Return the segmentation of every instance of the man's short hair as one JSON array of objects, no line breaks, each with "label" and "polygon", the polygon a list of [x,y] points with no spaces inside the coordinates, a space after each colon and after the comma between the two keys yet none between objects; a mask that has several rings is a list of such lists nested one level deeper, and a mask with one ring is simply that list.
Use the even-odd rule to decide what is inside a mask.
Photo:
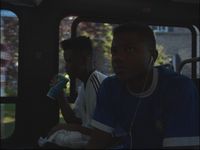
[{"label": "man's short hair", "polygon": [[122,24],[114,28],[113,33],[114,36],[120,33],[134,33],[140,35],[142,35],[144,39],[144,41],[143,41],[150,50],[150,51],[154,53],[155,50],[156,52],[156,42],[154,34],[152,30],[148,25],[136,23],[125,23],[127,24]]},{"label": "man's short hair", "polygon": [[81,53],[79,52],[83,53],[82,52],[88,55],[92,55],[93,48],[92,47],[92,43],[89,37],[81,36],[78,37],[70,38],[62,41],[61,43],[61,47],[65,50],[63,51],[72,50],[74,52],[78,52]]}]

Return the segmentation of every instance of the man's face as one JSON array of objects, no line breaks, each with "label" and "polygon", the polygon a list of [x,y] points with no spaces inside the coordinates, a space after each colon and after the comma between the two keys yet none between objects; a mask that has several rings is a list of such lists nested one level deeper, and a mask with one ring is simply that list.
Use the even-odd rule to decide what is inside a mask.
[{"label": "man's face", "polygon": [[123,32],[125,33],[118,33],[118,34],[114,36],[111,49],[112,57],[112,61],[113,69],[116,74],[121,80],[126,81],[130,80],[135,78],[136,79],[140,77],[145,71],[147,67],[150,55],[149,51],[144,48],[142,36],[138,36],[137,34],[133,33],[129,33]]},{"label": "man's face", "polygon": [[68,50],[64,51],[64,57],[66,64],[66,71],[69,75],[74,77],[78,77],[81,71],[81,70],[85,64],[83,63],[82,62],[82,58],[79,53],[78,55],[76,52],[72,52],[74,51],[70,49],[71,50]]}]

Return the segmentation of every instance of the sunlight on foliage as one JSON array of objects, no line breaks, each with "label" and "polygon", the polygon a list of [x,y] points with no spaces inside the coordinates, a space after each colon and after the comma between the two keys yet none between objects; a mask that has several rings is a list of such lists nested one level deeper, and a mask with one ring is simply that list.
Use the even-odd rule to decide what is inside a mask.
[{"label": "sunlight on foliage", "polygon": [[171,60],[170,56],[165,53],[164,48],[162,45],[156,45],[158,51],[158,55],[157,59],[155,63],[156,67],[158,65],[169,64]]}]

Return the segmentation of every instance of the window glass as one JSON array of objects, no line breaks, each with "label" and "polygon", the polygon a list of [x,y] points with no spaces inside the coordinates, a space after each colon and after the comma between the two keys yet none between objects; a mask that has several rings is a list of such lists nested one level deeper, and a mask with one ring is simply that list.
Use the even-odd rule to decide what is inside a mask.
[{"label": "window glass", "polygon": [[[6,10],[0,10],[0,20],[1,18],[0,24],[1,22],[0,30],[1,34],[0,47],[0,60],[1,64],[0,69],[0,76],[1,88],[0,96],[5,98],[6,100],[6,97],[14,97],[18,95],[17,91],[18,89],[18,36],[18,29],[19,27],[18,22],[18,18],[12,11]],[[15,104],[9,103],[11,104],[2,104],[1,102],[0,108],[1,106],[0,112],[1,110],[1,138],[8,138],[13,133],[15,126]]]},{"label": "window glass", "polygon": [[7,10],[2,10],[0,11],[1,15],[1,39],[0,44],[1,50],[0,48],[1,58],[1,91],[0,96],[3,97],[13,96],[17,96],[17,92],[18,76],[18,27],[19,29],[18,23],[18,19],[16,15],[12,12]]},{"label": "window glass", "polygon": [[[191,58],[191,47],[192,49],[191,42],[191,33],[189,29],[185,28],[175,27],[166,27],[162,26],[162,28],[158,26],[152,26],[152,28],[154,31],[156,38],[157,45],[157,49],[159,53],[159,56],[156,62],[156,65],[165,64],[171,64],[176,72],[178,68],[178,65],[179,67],[181,61]],[[191,77],[191,64],[188,64],[184,66],[182,70],[182,74],[187,75],[185,76]],[[158,29],[162,29],[162,32],[158,32]],[[165,30],[164,32],[164,29],[168,29],[170,28],[170,30]]]},{"label": "window glass", "polygon": [[12,135],[13,132],[15,127],[15,104],[2,104],[0,105],[1,109],[1,136],[0,138],[5,139],[3,138],[7,138]]}]

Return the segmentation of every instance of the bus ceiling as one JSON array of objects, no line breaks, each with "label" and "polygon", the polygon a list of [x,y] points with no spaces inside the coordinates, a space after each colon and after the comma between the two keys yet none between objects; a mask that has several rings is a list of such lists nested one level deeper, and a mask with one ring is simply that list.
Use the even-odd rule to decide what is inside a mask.
[{"label": "bus ceiling", "polygon": [[40,8],[47,12],[50,11],[60,16],[72,15],[81,16],[87,18],[96,17],[111,23],[132,21],[145,22],[143,23],[162,25],[170,24],[175,26],[176,25],[185,25],[183,26],[192,25],[196,25],[199,29],[199,8],[200,0],[167,0],[163,1],[157,0],[0,0],[4,5],[9,7],[19,7],[19,9],[23,7]]},{"label": "bus ceiling", "polygon": [[40,3],[44,0],[3,0],[1,1],[12,5],[21,6],[34,7],[40,5]]}]

